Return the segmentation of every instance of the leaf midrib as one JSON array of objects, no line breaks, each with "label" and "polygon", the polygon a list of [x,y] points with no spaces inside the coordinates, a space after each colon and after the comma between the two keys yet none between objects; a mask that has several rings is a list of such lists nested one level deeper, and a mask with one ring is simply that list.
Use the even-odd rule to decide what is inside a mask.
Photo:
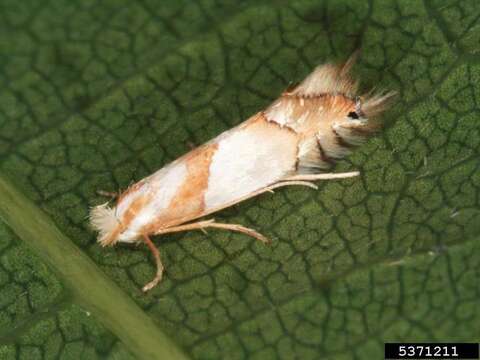
[{"label": "leaf midrib", "polygon": [[140,359],[188,359],[182,350],[172,342],[144,311],[100,270],[97,265],[60,231],[51,219],[31,201],[10,183],[4,174],[0,174],[0,216],[10,227],[59,277],[67,288],[72,292],[74,301],[90,312],[124,343],[127,348]]}]

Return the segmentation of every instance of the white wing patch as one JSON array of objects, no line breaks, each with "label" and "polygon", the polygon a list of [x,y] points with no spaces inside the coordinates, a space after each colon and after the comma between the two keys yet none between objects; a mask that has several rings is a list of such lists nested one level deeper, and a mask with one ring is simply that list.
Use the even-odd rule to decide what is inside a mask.
[{"label": "white wing patch", "polygon": [[[153,194],[151,201],[144,206],[138,213],[135,218],[129,226],[127,231],[119,236],[119,241],[128,242],[133,242],[138,231],[145,225],[149,223],[158,216],[159,213],[168,208],[171,201],[179,188],[185,180],[187,175],[187,168],[184,162],[175,162],[170,165],[162,169],[148,178],[138,191],[131,195],[140,196],[146,193]],[[122,200],[121,207],[119,207],[119,211],[127,209]],[[131,203],[132,199],[125,199],[127,205]]]},{"label": "white wing patch", "polygon": [[269,130],[264,123],[264,128],[253,126],[229,133],[229,136],[223,137],[218,144],[218,148],[211,161],[208,186],[205,196],[205,210],[219,208],[242,198],[255,191],[265,187],[280,180],[295,169],[296,153],[296,138],[287,130],[281,130],[277,125],[271,125]]}]

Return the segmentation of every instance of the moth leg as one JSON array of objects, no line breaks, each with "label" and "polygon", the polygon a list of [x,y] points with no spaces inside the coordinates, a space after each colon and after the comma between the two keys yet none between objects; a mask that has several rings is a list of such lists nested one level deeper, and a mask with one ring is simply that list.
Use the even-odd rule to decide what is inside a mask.
[{"label": "moth leg", "polygon": [[320,180],[333,179],[353,177],[359,175],[358,171],[353,172],[341,173],[333,173],[313,174],[297,175],[290,177],[266,187],[259,190],[249,195],[249,197],[253,197],[261,194],[267,192],[273,193],[274,189],[286,186],[290,186],[294,185],[301,186],[306,186],[318,190],[318,186],[311,181]]},{"label": "moth leg", "polygon": [[281,181],[272,185],[268,186],[257,191],[250,195],[250,197],[253,197],[266,192],[274,193],[274,189],[286,186],[304,186],[312,188],[318,191],[318,187],[313,183],[309,181],[289,180],[287,181]]},{"label": "moth leg", "polygon": [[164,269],[164,267],[161,261],[160,256],[159,250],[157,249],[151,240],[148,235],[144,234],[143,236],[143,240],[148,247],[152,253],[156,262],[157,270],[156,274],[153,280],[146,284],[142,289],[143,292],[146,292],[150,290],[154,287],[161,281]]},{"label": "moth leg", "polygon": [[330,173],[314,174],[310,174],[296,175],[286,178],[285,181],[310,181],[323,180],[338,179],[354,177],[359,175],[361,173],[358,171],[352,171],[354,172],[336,173]]},{"label": "moth leg", "polygon": [[214,223],[209,224],[208,227],[218,228],[220,229],[231,230],[231,231],[243,233],[256,239],[267,245],[271,244],[271,240],[266,237],[258,232],[250,228],[248,228],[238,224],[234,224],[218,223],[212,222]]},{"label": "moth leg", "polygon": [[111,192],[102,190],[97,190],[96,193],[100,196],[109,197],[113,199],[114,199],[119,196],[119,193],[115,192]]},{"label": "moth leg", "polygon": [[207,228],[215,228],[229,230],[246,234],[266,244],[270,244],[271,242],[268,238],[254,230],[243,226],[238,224],[234,224],[216,223],[214,219],[209,220],[201,221],[194,223],[182,225],[164,229],[159,230],[155,232],[156,235],[161,234],[177,232],[192,230],[203,230]]}]

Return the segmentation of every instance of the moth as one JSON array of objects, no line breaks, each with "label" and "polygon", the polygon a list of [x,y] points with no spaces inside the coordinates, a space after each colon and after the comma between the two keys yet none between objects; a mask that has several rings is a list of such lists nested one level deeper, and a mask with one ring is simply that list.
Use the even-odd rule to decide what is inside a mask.
[{"label": "moth", "polygon": [[243,233],[259,240],[264,243],[269,243],[268,239],[257,231],[238,224],[220,223],[212,219],[198,220],[206,216],[250,198],[286,186],[305,186],[317,189],[313,181],[345,178],[357,176],[360,172],[332,173],[327,171],[336,160],[342,158],[379,128],[379,122],[374,120],[389,106],[394,92],[367,93],[361,96],[357,95],[359,82],[350,75],[355,56],[341,64],[325,64],[319,66],[298,85],[289,87],[267,108],[255,114],[237,126],[221,134],[131,186],[118,196],[115,207],[108,202],[92,208],[90,214],[90,222],[93,228],[99,232],[98,241],[103,246],[112,246],[119,242],[132,243],[144,242],[153,254],[157,269],[155,277],[142,288],[145,293],[161,281],[164,269],[159,252],[151,240],[152,236],[184,231],[214,228]]}]

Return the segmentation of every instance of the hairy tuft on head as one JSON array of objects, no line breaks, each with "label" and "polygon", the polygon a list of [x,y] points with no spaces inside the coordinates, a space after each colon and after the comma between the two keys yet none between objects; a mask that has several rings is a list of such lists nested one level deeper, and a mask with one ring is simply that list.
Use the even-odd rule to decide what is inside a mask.
[{"label": "hairy tuft on head", "polygon": [[277,121],[283,126],[287,126],[299,132],[308,130],[310,135],[315,130],[315,136],[305,137],[299,145],[299,155],[297,165],[298,173],[314,173],[328,169],[335,161],[348,155],[354,147],[361,145],[367,138],[379,130],[383,124],[377,119],[393,102],[396,92],[384,92],[372,90],[362,95],[358,93],[359,82],[350,74],[359,54],[357,50],[346,62],[336,65],[328,63],[319,66],[298,85],[292,89],[288,89],[265,113],[270,121]]},{"label": "hairy tuft on head", "polygon": [[98,242],[103,246],[113,245],[114,241],[110,236],[119,223],[116,217],[115,212],[115,208],[109,207],[108,202],[101,205],[96,206],[91,209],[89,217],[91,227],[95,230],[99,232],[98,238]]},{"label": "hairy tuft on head", "polygon": [[391,106],[397,94],[395,91],[391,91],[387,92],[382,92],[372,95],[368,95],[364,96],[365,98],[364,102],[362,103],[361,110],[365,117],[370,119],[380,115],[388,108]]},{"label": "hairy tuft on head", "polygon": [[[292,95],[308,98],[324,95],[335,95],[339,94],[353,99],[358,96],[359,81],[354,79],[351,74],[351,70],[360,55],[358,50],[352,54],[348,60],[343,63],[337,64],[328,63],[317,66],[312,73],[307,76],[303,81],[288,93]],[[359,97],[362,101],[361,111],[365,118],[371,119],[377,117],[392,105],[396,92],[392,91],[388,92],[381,92],[374,94],[373,90]]]},{"label": "hairy tuft on head", "polygon": [[334,64],[328,63],[317,66],[312,73],[307,76],[291,93],[293,95],[305,97],[314,97],[323,94],[344,94],[345,96],[354,97],[358,89],[359,82],[353,79],[350,73],[351,69],[357,60],[359,52],[357,50],[344,64]]}]

